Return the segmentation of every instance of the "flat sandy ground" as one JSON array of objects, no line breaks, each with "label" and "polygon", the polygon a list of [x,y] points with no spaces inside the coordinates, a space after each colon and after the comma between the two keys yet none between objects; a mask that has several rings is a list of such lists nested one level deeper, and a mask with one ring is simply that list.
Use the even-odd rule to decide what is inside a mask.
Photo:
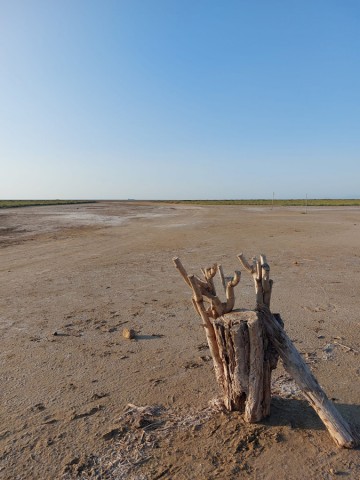
[{"label": "flat sandy ground", "polygon": [[[242,251],[249,257],[266,252],[274,284],[271,310],[281,313],[287,332],[345,418],[356,426],[360,425],[360,208],[311,208],[306,215],[300,208],[220,206],[209,207],[137,203],[102,202],[94,204],[0,210],[1,433],[1,479],[113,478],[122,479],[303,479],[360,478],[360,450],[338,450],[317,416],[302,398],[280,365],[275,372],[271,418],[257,425],[245,425],[239,413],[228,414],[207,406],[219,394],[201,324],[190,303],[190,292],[172,264],[172,256],[179,256],[190,273],[200,273],[200,267],[221,262],[227,276],[240,267],[235,255]],[[237,292],[237,307],[252,308],[255,300],[252,279],[244,272]],[[126,340],[121,336],[124,327],[136,330],[136,340]],[[144,411],[128,406],[147,407]]]}]

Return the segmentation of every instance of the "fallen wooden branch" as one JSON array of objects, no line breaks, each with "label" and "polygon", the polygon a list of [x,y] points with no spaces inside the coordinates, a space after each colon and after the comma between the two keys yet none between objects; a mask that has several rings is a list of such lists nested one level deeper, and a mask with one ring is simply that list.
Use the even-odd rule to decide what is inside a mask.
[{"label": "fallen wooden branch", "polygon": [[310,404],[322,420],[328,430],[330,435],[338,446],[348,448],[352,448],[356,446],[358,442],[356,435],[351,428],[338,411],[333,403],[328,398],[309,368],[281,326],[278,320],[279,316],[273,315],[267,307],[263,306],[259,311],[266,332],[271,341],[283,362],[284,368],[295,381]]}]

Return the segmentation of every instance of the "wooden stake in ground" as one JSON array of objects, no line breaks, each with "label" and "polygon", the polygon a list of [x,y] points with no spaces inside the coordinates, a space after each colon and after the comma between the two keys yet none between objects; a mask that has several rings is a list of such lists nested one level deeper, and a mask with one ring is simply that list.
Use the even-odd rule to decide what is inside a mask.
[{"label": "wooden stake in ground", "polygon": [[[239,410],[244,412],[245,419],[249,422],[259,421],[270,413],[271,390],[271,371],[276,367],[279,355],[282,360],[285,368],[299,386],[305,397],[321,418],[336,444],[342,447],[351,448],[359,444],[359,439],[328,398],[305,362],[285,332],[280,315],[270,313],[270,302],[273,283],[270,277],[270,269],[265,256],[261,255],[250,264],[242,253],[238,257],[242,265],[252,276],[254,280],[256,299],[255,310],[233,310],[235,304],[234,287],[240,282],[240,272],[236,272],[233,278],[226,284],[224,274],[221,267],[216,265],[203,270],[204,279],[188,274],[178,258],[174,258],[175,265],[186,283],[192,290],[192,300],[195,309],[202,319],[211,355],[213,359],[216,378],[224,396],[224,405],[229,410]],[[226,301],[222,302],[216,294],[214,279],[217,272],[220,276],[221,282],[225,289]]]}]

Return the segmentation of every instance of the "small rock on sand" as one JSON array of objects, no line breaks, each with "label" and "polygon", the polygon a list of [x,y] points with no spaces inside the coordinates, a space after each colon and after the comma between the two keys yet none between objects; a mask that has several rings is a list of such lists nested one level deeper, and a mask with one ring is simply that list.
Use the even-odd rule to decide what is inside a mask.
[{"label": "small rock on sand", "polygon": [[134,339],[135,337],[135,331],[132,329],[124,328],[122,334],[124,338],[129,339]]}]

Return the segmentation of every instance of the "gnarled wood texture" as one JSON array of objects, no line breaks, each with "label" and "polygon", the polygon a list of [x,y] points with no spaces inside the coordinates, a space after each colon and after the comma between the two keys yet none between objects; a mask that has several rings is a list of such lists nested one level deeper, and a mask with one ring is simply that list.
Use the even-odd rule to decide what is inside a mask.
[{"label": "gnarled wood texture", "polygon": [[[250,264],[242,253],[237,256],[243,267],[253,276],[256,299],[254,310],[234,310],[235,302],[234,288],[240,282],[241,274],[237,271],[227,283],[221,265],[216,265],[202,270],[204,279],[192,275],[188,275],[179,258],[174,258],[174,263],[186,283],[192,289],[192,300],[195,310],[202,320],[213,361],[216,378],[223,393],[225,407],[229,410],[241,410],[247,422],[256,422],[270,414],[271,390],[271,371],[276,367],[279,356],[282,360],[285,368],[299,386],[305,397],[321,418],[336,444],[342,447],[351,448],[359,444],[359,438],[328,398],[305,362],[285,332],[280,315],[270,313],[270,303],[273,283],[270,277],[270,269],[264,254]],[[216,294],[214,278],[218,272],[227,299],[223,303]]]},{"label": "gnarled wood texture", "polygon": [[271,398],[271,370],[276,367],[277,357],[268,341],[258,314],[254,311],[234,311],[213,320],[213,324],[223,369],[223,381],[221,385],[224,396],[224,404],[228,410],[238,410],[245,413],[245,419],[249,422],[257,422],[269,415]]}]

